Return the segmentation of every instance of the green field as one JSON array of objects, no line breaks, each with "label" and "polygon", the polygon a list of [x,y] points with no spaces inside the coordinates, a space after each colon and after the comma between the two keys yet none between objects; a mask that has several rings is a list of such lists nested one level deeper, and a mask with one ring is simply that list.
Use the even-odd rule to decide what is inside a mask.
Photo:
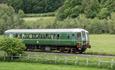
[{"label": "green field", "polygon": [[89,49],[85,52],[90,53],[94,53],[107,54],[115,54],[115,35],[103,34],[98,34],[100,35],[93,34],[95,35],[90,35],[90,42],[92,47],[90,48],[92,49]]},{"label": "green field", "polygon": [[108,70],[106,69],[102,69],[90,67],[82,67],[78,66],[66,65],[59,65],[45,64],[33,63],[29,63],[15,62],[0,62],[0,70]]},{"label": "green field", "polygon": [[24,21],[28,22],[40,20],[38,21],[50,21],[55,20],[55,17],[53,16],[49,16],[51,17],[27,17],[23,18],[24,20]]}]

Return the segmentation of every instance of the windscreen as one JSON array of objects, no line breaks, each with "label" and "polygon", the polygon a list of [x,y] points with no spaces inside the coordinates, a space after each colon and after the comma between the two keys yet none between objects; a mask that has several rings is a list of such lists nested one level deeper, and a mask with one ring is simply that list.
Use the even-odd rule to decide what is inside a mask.
[{"label": "windscreen", "polygon": [[86,32],[82,31],[82,40],[85,41],[86,41]]}]

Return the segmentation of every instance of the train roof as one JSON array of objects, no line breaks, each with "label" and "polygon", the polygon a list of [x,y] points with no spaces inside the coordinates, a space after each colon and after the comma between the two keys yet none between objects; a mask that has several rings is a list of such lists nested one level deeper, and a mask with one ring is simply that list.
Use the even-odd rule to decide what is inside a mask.
[{"label": "train roof", "polygon": [[34,33],[47,32],[79,32],[83,31],[88,32],[87,30],[79,28],[74,28],[76,29],[14,29],[6,30],[5,33]]}]

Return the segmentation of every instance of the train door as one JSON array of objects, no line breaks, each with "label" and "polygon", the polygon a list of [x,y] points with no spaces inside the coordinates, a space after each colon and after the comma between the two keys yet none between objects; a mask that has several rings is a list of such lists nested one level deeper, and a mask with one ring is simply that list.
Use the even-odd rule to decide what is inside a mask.
[{"label": "train door", "polygon": [[80,42],[81,40],[81,32],[78,32],[77,35],[77,41]]}]

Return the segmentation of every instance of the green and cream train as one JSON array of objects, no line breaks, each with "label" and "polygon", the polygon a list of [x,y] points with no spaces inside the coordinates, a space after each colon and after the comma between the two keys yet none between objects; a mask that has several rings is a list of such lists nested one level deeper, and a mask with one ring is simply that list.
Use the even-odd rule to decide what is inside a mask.
[{"label": "green and cream train", "polygon": [[77,52],[81,53],[85,51],[88,48],[90,48],[89,39],[89,34],[87,30],[78,28],[74,28],[76,29],[13,29],[5,31],[5,35],[12,38],[12,37],[15,38],[22,39],[23,43],[27,46],[27,50],[34,50],[36,49],[44,51],[51,51],[56,50],[62,52]]}]

